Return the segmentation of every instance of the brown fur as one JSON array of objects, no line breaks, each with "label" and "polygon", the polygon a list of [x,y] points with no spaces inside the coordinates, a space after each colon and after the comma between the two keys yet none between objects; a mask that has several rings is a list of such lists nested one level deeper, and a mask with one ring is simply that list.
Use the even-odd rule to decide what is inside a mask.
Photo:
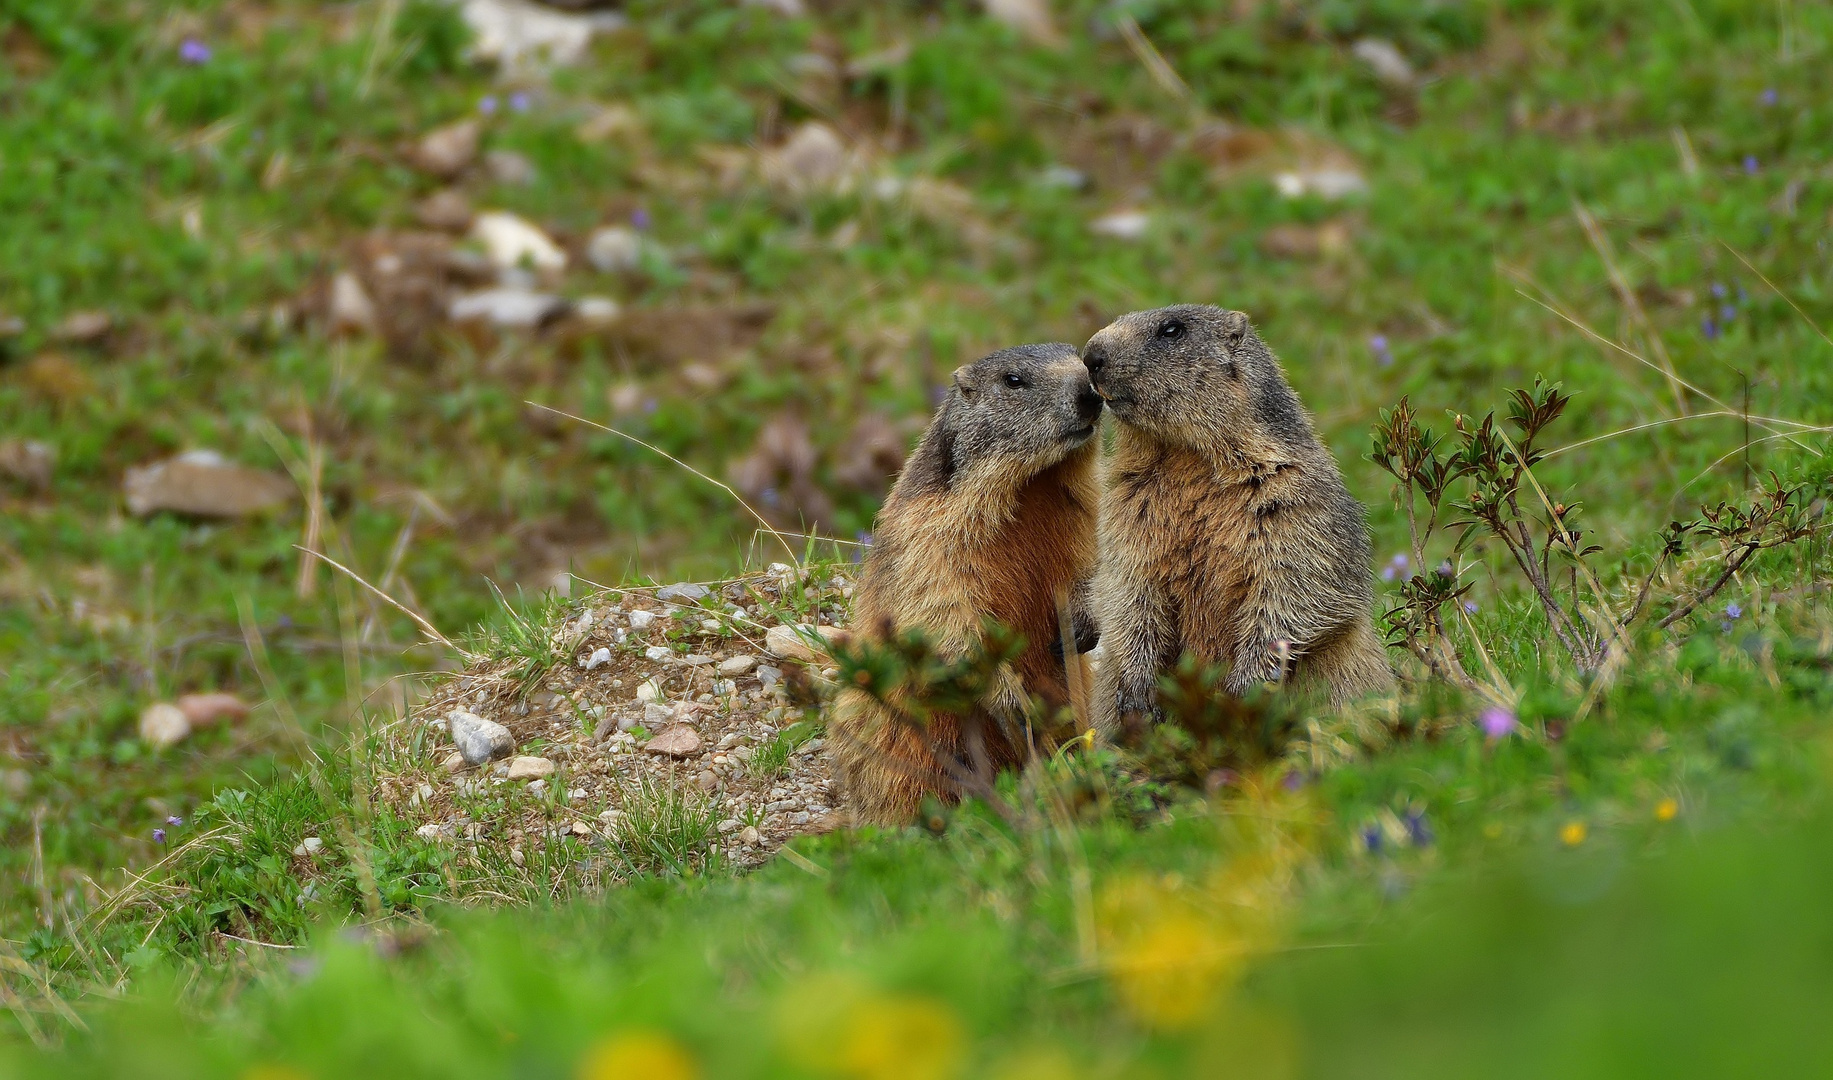
[{"label": "brown fur", "polygon": [[[1319,440],[1278,365],[1241,313],[1183,306],[1125,316],[1095,336],[1085,352],[1097,385],[1120,422],[1101,514],[1102,563],[1094,587],[1094,605],[1105,654],[1094,698],[1097,723],[1110,732],[1156,715],[1156,679],[1185,652],[1228,669],[1227,689],[1238,694],[1261,682],[1286,680],[1317,688],[1333,702],[1392,687],[1393,676],[1372,621],[1372,588],[1365,511],[1347,492],[1333,458]],[[1182,329],[1170,339],[1160,330],[1175,319]]]},{"label": "brown fur", "polygon": [[[1082,598],[1096,562],[1097,448],[1089,433],[1065,441],[1065,423],[1086,423],[1091,434],[1100,409],[1073,346],[1058,346],[1025,369],[1041,382],[1042,403],[1012,402],[1040,416],[1001,418],[999,402],[980,405],[987,416],[970,418],[962,384],[973,402],[985,403],[986,388],[975,390],[975,370],[985,367],[997,374],[1015,350],[993,355],[958,374],[957,384],[891,492],[879,516],[854,607],[854,624],[863,639],[878,642],[909,628],[921,628],[944,655],[960,656],[977,644],[984,620],[994,619],[1024,634],[1028,646],[971,719],[935,715],[923,732],[893,718],[882,704],[853,689],[837,697],[830,726],[836,763],[853,816],[863,822],[895,824],[911,820],[926,795],[953,796],[954,786],[937,764],[938,755],[969,761],[968,733],[981,733],[987,760],[995,769],[1023,764],[1038,722],[1030,700],[1034,694],[1053,713],[1069,700],[1064,668],[1050,647],[1059,638],[1056,598],[1063,591]],[[974,423],[1011,429],[974,431]]]}]

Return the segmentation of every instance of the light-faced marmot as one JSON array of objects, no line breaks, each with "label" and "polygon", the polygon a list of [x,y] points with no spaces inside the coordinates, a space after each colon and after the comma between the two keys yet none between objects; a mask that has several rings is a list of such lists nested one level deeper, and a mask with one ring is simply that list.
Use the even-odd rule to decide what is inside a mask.
[{"label": "light-faced marmot", "polygon": [[1119,424],[1101,512],[1101,561],[1092,598],[1104,652],[1093,703],[1097,725],[1110,733],[1157,716],[1156,681],[1184,652],[1229,669],[1225,687],[1237,695],[1262,682],[1287,679],[1321,688],[1333,703],[1392,686],[1394,677],[1372,622],[1371,544],[1364,507],[1352,497],[1275,357],[1241,313],[1197,304],[1125,314],[1092,337],[1082,354],[1095,386]]},{"label": "light-faced marmot", "polygon": [[[983,621],[990,618],[1023,634],[1028,646],[982,702],[986,758],[996,768],[1023,764],[1029,752],[1030,694],[1054,710],[1068,701],[1065,665],[1051,645],[1060,640],[1057,597],[1065,592],[1084,601],[1095,566],[1098,505],[1096,429],[1102,407],[1076,348],[1066,344],[1039,344],[1005,349],[959,369],[942,405],[897,480],[876,520],[874,544],[865,561],[852,615],[857,635],[871,642],[917,627],[944,656],[960,657],[980,642]],[[832,712],[830,744],[853,816],[860,822],[896,824],[912,819],[926,794],[952,795],[954,786],[937,764],[937,753],[968,760],[961,718],[936,715],[923,733],[892,718],[883,705],[854,688],[839,693]]]}]

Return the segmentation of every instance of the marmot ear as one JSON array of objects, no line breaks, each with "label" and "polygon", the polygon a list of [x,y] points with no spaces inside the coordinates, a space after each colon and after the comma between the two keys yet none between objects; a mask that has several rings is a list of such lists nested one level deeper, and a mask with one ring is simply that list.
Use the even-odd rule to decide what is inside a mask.
[{"label": "marmot ear", "polygon": [[965,365],[955,369],[952,378],[953,384],[963,397],[972,397],[976,389],[970,381],[971,370],[969,366]]},{"label": "marmot ear", "polygon": [[1250,327],[1249,317],[1244,313],[1237,311],[1226,311],[1221,321],[1221,327],[1224,344],[1232,351],[1239,346],[1244,339]]}]

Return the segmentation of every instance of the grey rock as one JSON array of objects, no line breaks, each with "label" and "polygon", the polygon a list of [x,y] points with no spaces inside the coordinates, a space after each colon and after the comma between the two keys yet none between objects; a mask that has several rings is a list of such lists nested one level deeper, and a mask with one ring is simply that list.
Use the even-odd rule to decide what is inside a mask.
[{"label": "grey rock", "polygon": [[709,655],[703,654],[689,654],[682,658],[681,662],[689,666],[706,666],[711,665],[715,662],[715,658]]},{"label": "grey rock", "polygon": [[653,702],[645,703],[643,718],[644,726],[654,729],[658,729],[673,722],[675,714],[671,708]]},{"label": "grey rock", "polygon": [[674,652],[669,648],[662,646],[650,646],[645,649],[645,658],[653,662],[665,662],[675,658]]},{"label": "grey rock", "polygon": [[656,592],[657,599],[665,601],[684,602],[695,602],[711,594],[711,590],[705,586],[691,583],[681,583],[663,587]]},{"label": "grey rock", "polygon": [[1417,82],[1417,76],[1411,63],[1395,44],[1387,40],[1375,38],[1364,38],[1356,43],[1352,50],[1354,55],[1370,68],[1379,81],[1391,87],[1402,89],[1410,88]]},{"label": "grey rock", "polygon": [[55,455],[51,447],[45,443],[33,440],[0,440],[0,476],[7,476],[29,490],[43,490],[49,486],[53,475]]},{"label": "grey rock", "polygon": [[453,742],[466,763],[473,766],[480,766],[514,753],[516,743],[511,732],[502,725],[465,710],[455,710],[447,716]]},{"label": "grey rock", "polygon": [[142,740],[155,748],[162,748],[174,745],[188,737],[192,729],[191,723],[182,710],[170,703],[161,702],[151,705],[143,711],[139,719],[139,733]]},{"label": "grey rock", "polygon": [[412,149],[410,157],[414,166],[441,179],[449,179],[464,171],[476,159],[481,129],[476,120],[464,120],[435,129],[421,138]]},{"label": "grey rock", "polygon": [[107,336],[114,324],[112,317],[106,311],[77,311],[69,315],[53,329],[52,335],[55,339],[73,344],[92,344]]},{"label": "grey rock", "polygon": [[702,791],[710,793],[716,790],[719,785],[719,779],[716,773],[709,770],[703,770],[696,778],[696,784]]},{"label": "grey rock", "polygon": [[783,677],[782,669],[772,666],[759,664],[755,669],[755,673],[762,687],[767,689],[780,683]]},{"label": "grey rock", "polygon": [[593,651],[590,655],[580,666],[585,670],[592,670],[610,661],[612,657],[611,650],[607,647],[600,647]]},{"label": "grey rock", "polygon": [[644,610],[636,610],[628,613],[628,619],[631,629],[637,631],[643,631],[648,629],[658,617],[657,613]]}]

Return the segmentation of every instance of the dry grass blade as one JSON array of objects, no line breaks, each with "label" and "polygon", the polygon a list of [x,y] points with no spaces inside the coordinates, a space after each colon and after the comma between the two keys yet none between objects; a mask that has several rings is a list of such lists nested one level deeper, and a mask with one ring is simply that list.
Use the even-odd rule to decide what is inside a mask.
[{"label": "dry grass blade", "polygon": [[1157,85],[1168,94],[1179,101],[1188,101],[1191,96],[1188,86],[1146,36],[1130,13],[1123,10],[1116,15],[1115,24],[1123,39]]},{"label": "dry grass blade", "polygon": [[1574,199],[1574,213],[1603,264],[1609,279],[1621,301],[1645,336],[1656,356],[1659,369],[1669,382],[1678,412],[1683,416],[1688,413],[1684,390],[1685,382],[1680,379],[1666,350],[1665,345],[1616,260],[1614,249],[1607,234],[1582,202]]},{"label": "dry grass blade", "polygon": [[1768,288],[1787,303],[1820,338],[1832,347],[1833,341],[1806,313],[1791,297],[1777,286],[1743,254],[1721,239],[1720,244],[1735,257]]},{"label": "dry grass blade", "polygon": [[525,400],[524,404],[623,438],[658,455],[726,493],[780,543],[793,565],[802,566],[801,561],[784,536],[730,486],[709,476],[658,447],[625,432],[540,403]]},{"label": "dry grass blade", "polygon": [[[321,552],[306,552],[326,563],[412,619],[431,640],[452,650],[471,663],[482,658],[456,644],[440,632],[422,615],[396,600],[376,586],[368,582],[349,568]],[[298,550],[306,550],[295,545]]]}]

